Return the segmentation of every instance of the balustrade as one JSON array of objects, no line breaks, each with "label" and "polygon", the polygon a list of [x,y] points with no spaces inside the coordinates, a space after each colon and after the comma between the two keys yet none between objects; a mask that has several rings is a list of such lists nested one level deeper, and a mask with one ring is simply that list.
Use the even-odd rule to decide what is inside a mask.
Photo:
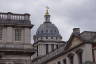
[{"label": "balustrade", "polygon": [[29,20],[30,16],[29,14],[14,14],[10,12],[6,13],[0,13],[0,20]]}]

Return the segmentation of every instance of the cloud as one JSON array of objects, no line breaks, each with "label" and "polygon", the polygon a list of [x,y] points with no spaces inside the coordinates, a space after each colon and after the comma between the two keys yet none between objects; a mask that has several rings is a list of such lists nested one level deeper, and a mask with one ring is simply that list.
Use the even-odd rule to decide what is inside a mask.
[{"label": "cloud", "polygon": [[[34,23],[34,26],[32,30],[32,36],[34,35],[36,31],[40,24],[42,24],[44,22],[44,18],[43,16],[45,12],[45,7],[48,6],[49,6],[50,10],[52,24],[53,22],[58,28],[60,32],[63,36],[63,40],[68,40],[69,37],[72,32],[72,30],[74,27],[78,27],[81,28],[81,31],[85,30],[89,30],[94,31],[96,30],[95,26],[96,24],[96,0],[58,0],[60,1],[56,0],[0,0],[0,8],[1,12],[8,12],[10,11],[14,13],[30,13],[31,15],[31,20],[33,25]],[[33,40],[32,41],[33,43]]]}]

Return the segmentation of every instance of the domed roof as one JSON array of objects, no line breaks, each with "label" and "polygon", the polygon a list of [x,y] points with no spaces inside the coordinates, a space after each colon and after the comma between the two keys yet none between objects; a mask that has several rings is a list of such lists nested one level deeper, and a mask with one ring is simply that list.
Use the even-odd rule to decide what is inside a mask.
[{"label": "domed roof", "polygon": [[55,25],[50,22],[50,16],[48,10],[47,10],[44,17],[45,17],[45,22],[42,24],[40,26],[37,30],[36,35],[34,36],[39,37],[48,36],[51,37],[49,36],[56,37],[61,37],[61,34],[60,36],[59,31]]},{"label": "domed roof", "polygon": [[44,23],[40,25],[40,26],[37,30],[36,35],[39,36],[60,36],[61,37],[58,30],[56,26],[50,22],[44,22]]}]

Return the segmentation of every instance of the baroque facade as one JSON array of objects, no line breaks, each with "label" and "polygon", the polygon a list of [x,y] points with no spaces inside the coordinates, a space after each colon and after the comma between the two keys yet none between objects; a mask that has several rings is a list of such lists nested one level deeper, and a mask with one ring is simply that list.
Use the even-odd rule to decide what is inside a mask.
[{"label": "baroque facade", "polygon": [[9,12],[7,13],[0,13],[0,64],[31,64],[31,55],[34,54],[34,50],[32,45],[31,42],[31,29],[33,26],[31,23],[30,19],[30,15],[26,13],[27,14],[16,14]]},{"label": "baroque facade", "polygon": [[50,20],[50,15],[47,9],[46,12],[44,16],[45,20],[40,26],[37,30],[36,34],[33,37],[34,40],[34,44],[32,46],[31,41],[31,28],[34,26],[31,23],[30,19],[30,15],[28,13],[22,14],[17,14],[9,12],[7,13],[0,13],[0,64],[82,64],[87,62],[91,62],[95,63],[96,61],[96,32],[90,31],[88,31],[80,32],[80,29],[78,28],[74,28],[72,33],[68,41],[62,41],[62,36],[64,35],[61,36],[58,29]]},{"label": "baroque facade", "polygon": [[33,45],[35,49],[37,49],[36,53],[35,51],[35,54],[32,55],[32,64],[83,64],[87,62],[94,62],[95,64],[96,60],[96,32],[89,31],[85,31],[81,33],[79,28],[74,28],[72,33],[68,41],[66,42],[62,41],[62,37],[59,32],[58,28],[53,24],[52,23],[50,20],[50,16],[48,12],[48,10],[47,10],[44,16],[45,17],[45,21],[40,26],[37,30],[36,34],[34,36],[34,43]]}]

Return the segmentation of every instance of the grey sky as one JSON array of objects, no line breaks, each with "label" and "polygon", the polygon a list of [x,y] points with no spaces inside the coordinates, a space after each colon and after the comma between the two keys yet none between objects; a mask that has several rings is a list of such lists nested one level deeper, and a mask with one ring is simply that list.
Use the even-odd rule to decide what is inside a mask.
[{"label": "grey sky", "polygon": [[6,12],[21,13],[30,13],[31,15],[32,24],[34,24],[35,25],[33,29],[32,30],[32,37],[34,33],[35,35],[36,29],[37,31],[38,26],[44,22],[44,16],[43,18],[45,11],[45,7],[48,6],[50,7],[50,11],[51,19],[52,23],[53,23],[57,26],[60,31],[61,35],[63,36],[63,40],[66,40],[64,41],[68,40],[69,37],[72,32],[72,29],[76,27],[78,27],[82,30],[81,31],[85,30],[90,31],[88,30],[92,31],[96,31],[96,25],[95,27],[96,23],[96,0],[0,0],[0,12]]}]

